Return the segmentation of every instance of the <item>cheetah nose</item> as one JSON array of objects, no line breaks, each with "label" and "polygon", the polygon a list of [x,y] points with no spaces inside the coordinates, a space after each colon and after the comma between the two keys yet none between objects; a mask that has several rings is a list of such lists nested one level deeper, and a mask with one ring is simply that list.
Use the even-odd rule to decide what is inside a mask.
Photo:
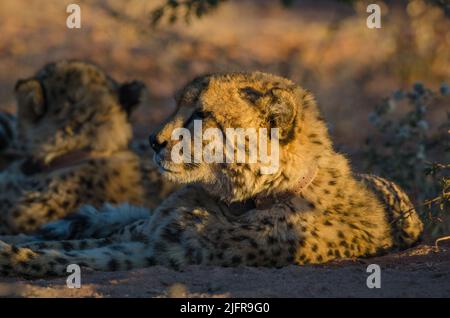
[{"label": "cheetah nose", "polygon": [[162,143],[158,142],[157,137],[156,139],[156,134],[151,134],[149,137],[149,141],[150,145],[155,152],[158,152],[167,145],[167,141],[165,141]]}]

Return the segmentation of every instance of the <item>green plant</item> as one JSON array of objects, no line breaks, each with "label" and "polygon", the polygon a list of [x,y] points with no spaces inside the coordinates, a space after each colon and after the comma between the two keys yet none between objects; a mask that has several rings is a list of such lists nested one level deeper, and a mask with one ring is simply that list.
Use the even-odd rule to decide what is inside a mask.
[{"label": "green plant", "polygon": [[441,87],[440,93],[434,92],[417,82],[409,92],[397,91],[390,97],[383,100],[369,116],[369,120],[376,129],[367,139],[364,153],[368,169],[376,173],[393,179],[411,194],[422,217],[425,222],[429,236],[435,237],[443,232],[447,231],[450,224],[450,164],[441,162],[444,160],[448,162],[450,153],[450,111],[443,122],[433,129],[427,117],[429,109],[443,102],[443,96],[450,94],[450,87],[444,83]]}]

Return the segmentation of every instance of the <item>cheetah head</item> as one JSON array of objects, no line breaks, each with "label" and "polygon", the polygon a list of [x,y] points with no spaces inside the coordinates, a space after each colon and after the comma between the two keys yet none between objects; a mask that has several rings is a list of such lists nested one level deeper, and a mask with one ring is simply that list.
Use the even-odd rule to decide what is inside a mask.
[{"label": "cheetah head", "polygon": [[[327,136],[326,126],[321,120],[315,103],[311,95],[306,91],[287,79],[264,73],[237,73],[210,75],[197,78],[185,86],[177,98],[177,107],[174,113],[150,138],[150,142],[155,151],[154,159],[163,175],[173,181],[181,183],[201,183],[206,190],[228,202],[242,201],[263,194],[270,194],[290,189],[313,163],[315,156],[328,146],[326,141],[315,145],[309,136]],[[269,164],[260,157],[250,162],[251,138],[245,135],[240,147],[236,137],[232,142],[226,132],[230,129],[242,128],[247,132],[256,133],[258,150],[261,134],[265,134],[267,143],[268,155],[273,149],[278,151],[278,163],[270,173],[265,173],[264,170]],[[226,149],[227,143],[234,144],[234,160],[228,161],[224,156],[222,162],[215,160],[205,160],[205,151],[195,162],[194,153],[200,150],[195,144],[195,138],[201,138],[202,151],[211,147],[211,140],[222,144],[222,149]],[[174,155],[181,149],[179,141],[186,140],[188,147],[181,150],[181,158],[187,160],[174,160]],[[223,139],[216,140],[217,135],[207,137],[209,127],[222,132]],[[236,161],[238,147],[244,150],[246,160]],[[270,143],[274,137],[278,140],[278,149]],[[268,132],[276,128],[277,134],[273,136]],[[177,138],[181,130],[181,138]]]},{"label": "cheetah head", "polygon": [[96,66],[86,62],[65,60],[46,65],[32,77],[27,79],[18,81],[15,88],[16,98],[18,106],[17,132],[17,143],[21,145],[25,152],[33,158],[47,163],[51,162],[54,158],[72,151],[85,150],[107,154],[126,147],[131,137],[132,131],[127,118],[140,102],[145,92],[145,85],[136,81],[129,83],[119,84]]}]

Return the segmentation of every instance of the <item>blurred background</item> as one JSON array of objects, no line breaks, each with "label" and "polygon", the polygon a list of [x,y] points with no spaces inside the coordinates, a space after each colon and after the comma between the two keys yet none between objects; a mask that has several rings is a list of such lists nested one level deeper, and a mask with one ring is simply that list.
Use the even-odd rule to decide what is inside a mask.
[{"label": "blurred background", "polygon": [[[444,7],[425,0],[366,1],[300,0],[295,1],[253,0],[205,1],[213,10],[208,11],[208,6],[199,8],[187,22],[182,17],[183,4],[194,6],[197,1],[117,0],[75,1],[81,7],[81,29],[67,29],[66,24],[66,6],[74,1],[56,0],[15,1],[0,1],[0,109],[15,112],[13,88],[17,79],[30,76],[46,63],[62,58],[83,58],[97,63],[118,80],[140,79],[147,83],[150,91],[149,104],[137,111],[132,118],[137,137],[145,137],[174,108],[173,93],[194,77],[207,72],[259,70],[278,74],[289,78],[313,92],[324,114],[337,147],[350,156],[356,167],[387,174],[382,165],[392,156],[414,156],[408,166],[402,161],[388,167],[413,167],[422,173],[426,162],[446,162],[448,153],[448,129],[444,128],[450,107],[447,91],[450,77],[450,18]],[[408,138],[414,138],[413,146],[394,143],[395,148],[406,151],[399,154],[380,151],[399,129],[383,131],[386,113],[400,126],[413,112],[414,121],[407,120]],[[382,29],[370,29],[366,27],[367,5],[373,1],[381,6]],[[401,181],[421,202],[427,197],[420,187],[423,180],[414,176]],[[447,138],[445,146],[438,149],[429,145],[440,144],[439,138]],[[429,102],[427,92],[440,92]],[[424,145],[414,144],[419,137]]]}]

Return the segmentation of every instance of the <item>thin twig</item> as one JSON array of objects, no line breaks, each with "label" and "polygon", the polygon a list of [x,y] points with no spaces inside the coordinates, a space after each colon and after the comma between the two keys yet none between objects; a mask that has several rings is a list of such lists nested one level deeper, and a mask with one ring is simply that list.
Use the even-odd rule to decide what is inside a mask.
[{"label": "thin twig", "polygon": [[[415,209],[415,207],[413,207],[405,211],[402,211],[400,215],[391,221],[390,224],[392,224],[396,222],[401,219],[404,219],[410,216],[411,214]],[[420,206],[424,206],[431,205],[431,204],[442,200],[442,198],[440,197],[436,197],[436,198],[428,200],[421,204]]]},{"label": "thin twig", "polygon": [[439,248],[438,243],[442,241],[450,240],[450,236],[447,236],[439,238],[435,241],[435,249],[439,250]]}]

